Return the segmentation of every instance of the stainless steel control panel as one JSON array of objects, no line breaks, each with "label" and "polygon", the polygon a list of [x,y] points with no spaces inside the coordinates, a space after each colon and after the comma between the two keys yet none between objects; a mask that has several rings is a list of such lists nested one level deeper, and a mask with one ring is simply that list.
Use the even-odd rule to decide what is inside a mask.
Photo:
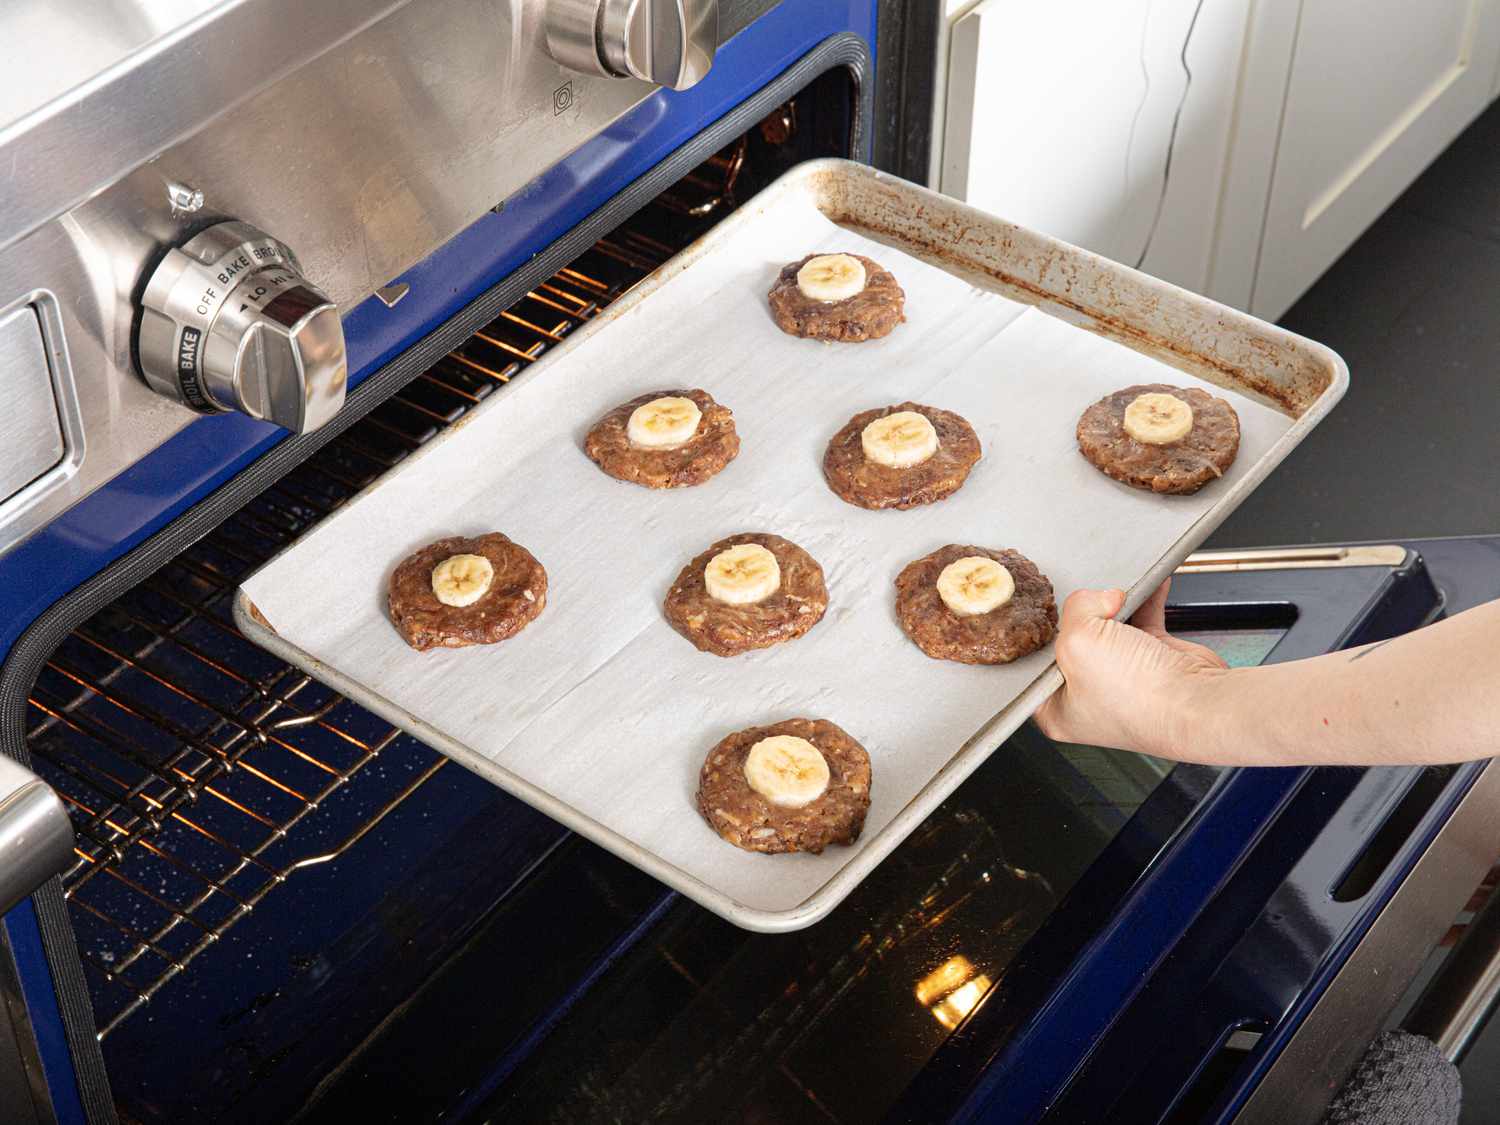
[{"label": "stainless steel control panel", "polygon": [[5,430],[4,455],[0,460],[0,505],[59,463],[63,458],[65,446],[41,323],[33,306],[27,302],[0,316],[0,415]]},{"label": "stainless steel control panel", "polygon": [[20,538],[22,528],[32,526],[68,493],[84,459],[85,445],[81,412],[62,331],[63,309],[53,292],[34,290],[0,306],[0,553]]},{"label": "stainless steel control panel", "polygon": [[[295,251],[307,289],[347,312],[641,102],[700,76],[715,46],[771,5],[771,0],[604,0],[617,31],[604,70],[566,67],[548,51],[548,0],[331,0],[311,6],[276,0],[188,6],[195,14],[179,29],[156,28],[170,13],[144,0],[108,0],[142,45],[109,62],[94,80],[73,80],[95,55],[77,48],[94,40],[66,32],[17,38],[25,10],[0,7],[0,38],[58,52],[68,82],[34,85],[20,99],[0,97],[0,167],[16,164],[21,191],[0,194],[0,312],[38,292],[53,293],[51,337],[70,356],[78,440],[65,436],[67,470],[22,510],[0,508],[0,552],[150,452],[205,409],[234,409],[303,429],[338,407],[329,378],[333,314],[317,311],[301,329],[282,320],[285,308],[221,308],[218,329],[199,326],[216,350],[202,353],[187,382],[158,360],[141,314],[144,378],[135,371],[136,311],[154,265],[215,221],[243,221]],[[223,357],[237,340],[263,350],[248,364]],[[329,391],[299,400],[283,392],[296,381]],[[166,317],[189,294],[156,292]]]}]

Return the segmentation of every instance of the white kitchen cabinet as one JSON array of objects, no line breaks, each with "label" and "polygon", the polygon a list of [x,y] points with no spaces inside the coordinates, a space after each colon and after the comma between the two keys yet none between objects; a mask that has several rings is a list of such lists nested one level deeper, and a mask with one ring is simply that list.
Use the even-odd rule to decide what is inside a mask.
[{"label": "white kitchen cabinet", "polygon": [[1303,0],[1290,64],[1250,306],[1258,315],[1277,318],[1492,100],[1500,62],[1500,1],[1480,0]]},{"label": "white kitchen cabinet", "polygon": [[941,190],[992,212],[1201,291],[1207,287],[1220,191],[1231,132],[1235,89],[1250,0],[1050,0],[985,0],[951,20],[938,173]]},{"label": "white kitchen cabinet", "polygon": [[941,60],[932,181],[949,195],[1269,318],[1279,317],[1500,90],[1500,0],[950,0]]}]

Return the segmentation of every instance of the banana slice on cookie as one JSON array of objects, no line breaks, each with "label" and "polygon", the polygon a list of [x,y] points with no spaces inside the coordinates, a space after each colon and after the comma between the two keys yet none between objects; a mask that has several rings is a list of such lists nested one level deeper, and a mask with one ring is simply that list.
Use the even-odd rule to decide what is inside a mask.
[{"label": "banana slice on cookie", "polygon": [[757,543],[742,543],[720,552],[707,563],[704,573],[705,586],[709,595],[716,600],[731,605],[747,605],[765,600],[779,589],[781,582],[780,567],[774,553]]},{"label": "banana slice on cookie", "polygon": [[857,258],[847,254],[815,255],[798,270],[796,277],[798,289],[810,300],[833,302],[844,300],[859,294],[866,286],[866,269]]},{"label": "banana slice on cookie", "polygon": [[493,581],[493,565],[485,556],[474,554],[456,554],[445,559],[432,570],[431,581],[434,594],[442,604],[455,607],[464,607],[474,604],[488,591]]},{"label": "banana slice on cookie", "polygon": [[861,446],[867,459],[881,465],[896,468],[907,468],[924,462],[935,454],[939,444],[936,430],[930,420],[922,414],[914,411],[900,411],[874,419],[861,431]]},{"label": "banana slice on cookie", "polygon": [[1193,411],[1188,403],[1170,394],[1153,392],[1139,395],[1124,409],[1123,427],[1130,436],[1145,444],[1162,445],[1181,440],[1191,432],[1194,422]]},{"label": "banana slice on cookie", "polygon": [[831,776],[828,763],[816,746],[807,739],[790,735],[775,735],[760,740],[750,749],[743,767],[745,778],[751,788],[776,805],[791,808],[803,807],[818,799],[827,790]]},{"label": "banana slice on cookie", "polygon": [[627,423],[627,439],[631,445],[645,449],[671,449],[683,445],[695,435],[702,417],[702,411],[692,399],[678,396],[665,396],[644,403],[632,412]]},{"label": "banana slice on cookie", "polygon": [[977,616],[993,611],[1010,601],[1015,591],[1014,579],[1005,567],[991,558],[980,556],[969,556],[957,560],[947,565],[939,575],[936,584],[939,595],[946,606],[958,616]]}]

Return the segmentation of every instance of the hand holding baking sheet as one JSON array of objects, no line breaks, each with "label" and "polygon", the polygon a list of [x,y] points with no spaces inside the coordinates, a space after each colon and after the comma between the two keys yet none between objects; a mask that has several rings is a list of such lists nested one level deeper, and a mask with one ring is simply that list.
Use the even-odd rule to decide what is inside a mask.
[{"label": "hand holding baking sheet", "polygon": [[1127,625],[1112,619],[1123,603],[1121,591],[1078,590],[1065,603],[1055,656],[1067,682],[1036,713],[1036,721],[1050,738],[1119,747],[1172,759],[1235,766],[1435,764],[1492,756],[1500,715],[1500,602],[1492,602],[1393,639],[1309,659],[1229,670],[1213,651],[1165,633],[1163,616],[1168,587],[1164,584]]},{"label": "hand holding baking sheet", "polygon": [[1178,709],[1194,678],[1224,671],[1226,662],[1207,647],[1172,636],[1165,631],[1164,612],[1171,581],[1162,584],[1126,624],[1114,619],[1126,600],[1123,590],[1077,590],[1064,602],[1055,656],[1066,682],[1036,713],[1035,720],[1047,736],[1059,741],[1117,747],[1160,756],[1172,756],[1168,750],[1177,743]]}]

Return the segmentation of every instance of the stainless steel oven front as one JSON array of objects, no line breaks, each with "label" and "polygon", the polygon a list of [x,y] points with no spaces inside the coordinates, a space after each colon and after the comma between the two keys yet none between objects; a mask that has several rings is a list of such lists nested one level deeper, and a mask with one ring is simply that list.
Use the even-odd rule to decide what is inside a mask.
[{"label": "stainless steel oven front", "polygon": [[[0,161],[10,172],[0,211],[0,393],[7,450],[0,473],[1,728],[9,761],[0,784],[0,848],[27,857],[0,868],[6,913],[0,979],[10,1016],[0,1080],[7,1120],[281,1119],[293,1111],[523,876],[561,842],[559,830],[236,638],[223,596],[242,573],[441,430],[793,162],[826,154],[870,158],[878,5],[797,0],[338,0],[318,6],[263,0],[166,6],[119,0],[101,5],[14,4],[1,15]],[[360,872],[369,892],[330,906],[324,876]],[[312,1008],[279,1008],[292,980]],[[247,1030],[270,1021],[278,1030],[263,1041]]]}]

